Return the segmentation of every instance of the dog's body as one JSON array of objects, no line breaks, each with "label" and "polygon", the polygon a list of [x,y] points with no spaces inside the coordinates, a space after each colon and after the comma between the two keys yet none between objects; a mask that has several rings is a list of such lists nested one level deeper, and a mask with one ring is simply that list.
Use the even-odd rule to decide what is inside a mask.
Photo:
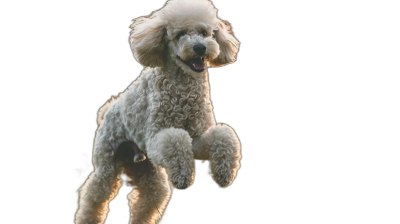
[{"label": "dog's body", "polygon": [[[120,185],[119,175],[122,170],[132,179],[131,183],[136,187],[129,196],[131,209],[131,223],[155,223],[159,218],[169,200],[171,191],[168,180],[177,188],[185,189],[193,182],[194,170],[194,159],[209,160],[214,180],[222,187],[229,185],[233,180],[239,167],[240,153],[240,143],[233,129],[223,124],[216,124],[209,95],[207,65],[220,66],[234,61],[239,44],[231,32],[229,24],[216,18],[216,10],[208,0],[171,0],[160,10],[147,17],[138,18],[133,24],[130,39],[132,50],[137,61],[146,66],[139,78],[130,85],[125,92],[107,102],[99,111],[98,116],[99,125],[94,143],[93,160],[95,170],[81,188],[79,206],[76,216],[76,224],[103,223],[108,209],[108,203],[115,195]],[[128,152],[130,147],[135,151],[135,156],[140,154],[139,149],[146,153],[148,159],[139,162],[146,157],[133,161],[133,155]],[[121,144],[128,150],[123,159],[116,159]]]}]

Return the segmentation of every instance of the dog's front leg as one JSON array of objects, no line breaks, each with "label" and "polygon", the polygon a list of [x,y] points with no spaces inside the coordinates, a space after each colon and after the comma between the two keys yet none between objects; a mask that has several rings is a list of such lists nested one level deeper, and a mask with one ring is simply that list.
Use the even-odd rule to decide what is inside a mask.
[{"label": "dog's front leg", "polygon": [[179,189],[185,189],[193,183],[194,173],[194,161],[192,147],[192,140],[187,131],[177,128],[167,128],[160,131],[152,138],[149,141],[147,149],[147,153],[148,157],[152,162],[165,168],[168,174],[169,179],[174,186]]},{"label": "dog's front leg", "polygon": [[227,125],[223,124],[218,124],[210,128],[198,138],[193,140],[193,150],[195,159],[204,160],[210,160],[210,164],[213,178],[221,187],[226,187],[233,181],[240,166],[241,150],[239,139],[233,129]]}]

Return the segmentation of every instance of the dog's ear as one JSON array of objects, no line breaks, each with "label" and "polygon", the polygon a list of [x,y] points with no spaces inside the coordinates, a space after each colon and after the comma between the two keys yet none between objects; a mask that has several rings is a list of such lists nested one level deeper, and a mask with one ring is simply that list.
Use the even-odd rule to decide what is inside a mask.
[{"label": "dog's ear", "polygon": [[135,19],[134,23],[129,27],[132,29],[129,40],[132,51],[135,58],[139,63],[146,67],[163,67],[167,50],[167,46],[165,41],[164,36],[166,29],[161,20],[154,15],[149,17],[142,17]]},{"label": "dog's ear", "polygon": [[231,30],[231,27],[229,23],[225,21],[218,19],[218,26],[217,30],[214,31],[215,35],[216,42],[219,44],[219,48],[220,52],[217,58],[213,59],[214,60],[209,61],[211,67],[216,67],[225,65],[234,62],[236,59],[236,55],[238,51],[239,46],[239,42],[234,36]]}]

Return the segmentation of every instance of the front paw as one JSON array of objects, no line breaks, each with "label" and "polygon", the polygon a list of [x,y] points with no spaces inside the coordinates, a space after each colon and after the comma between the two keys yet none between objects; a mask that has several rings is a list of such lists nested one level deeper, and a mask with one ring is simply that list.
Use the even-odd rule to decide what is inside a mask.
[{"label": "front paw", "polygon": [[236,173],[239,167],[239,164],[234,167],[232,167],[229,161],[225,160],[226,161],[219,159],[221,160],[215,161],[210,160],[210,167],[211,175],[214,181],[219,187],[224,188],[225,188],[231,185],[236,176]]},{"label": "front paw", "polygon": [[168,174],[170,182],[174,185],[173,186],[179,189],[184,189],[191,185],[193,181],[194,175],[194,157],[192,149],[192,140],[188,132],[182,129],[176,128],[169,128],[161,131],[157,134],[155,138],[156,140],[152,142],[153,146],[149,147],[159,150],[149,150],[147,155],[150,159],[157,160],[159,165],[165,168]]},{"label": "front paw", "polygon": [[214,181],[216,181],[219,186],[224,187],[229,186],[236,177],[237,171],[240,166],[241,148],[239,140],[236,134],[233,129],[226,125],[221,124],[212,128],[204,135],[202,140],[206,142],[209,149],[210,161],[210,165]]},{"label": "front paw", "polygon": [[194,168],[194,161],[191,167],[189,163],[183,167],[178,166],[168,170],[167,171],[170,181],[175,188],[180,189],[185,189],[190,186],[193,182],[194,178],[194,172],[192,168],[193,166]]}]

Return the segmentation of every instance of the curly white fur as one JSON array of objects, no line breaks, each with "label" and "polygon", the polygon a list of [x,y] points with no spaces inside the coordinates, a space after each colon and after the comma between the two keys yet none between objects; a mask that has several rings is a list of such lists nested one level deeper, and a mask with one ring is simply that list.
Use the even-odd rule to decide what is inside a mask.
[{"label": "curly white fur", "polygon": [[[209,0],[170,0],[161,10],[154,12],[149,16],[137,18],[131,26],[132,30],[129,40],[133,54],[137,61],[146,67],[141,74],[123,93],[107,102],[98,112],[98,125],[94,145],[93,161],[95,169],[80,190],[79,208],[76,214],[76,224],[98,224],[104,222],[108,209],[108,203],[115,195],[120,185],[119,173],[123,170],[132,180],[132,184],[136,187],[129,196],[131,209],[131,223],[156,223],[169,201],[171,191],[168,180],[177,188],[184,189],[192,184],[194,175],[194,159],[209,160],[214,180],[222,187],[228,186],[235,178],[241,157],[239,140],[233,129],[224,124],[216,125],[210,99],[207,66],[220,66],[234,62],[240,44],[233,35],[229,23],[217,18],[217,11]],[[118,146],[127,141],[133,141],[147,156],[148,160],[135,164],[115,160]],[[191,60],[199,55],[193,48],[198,43],[206,48],[203,56],[205,70],[197,71],[189,66]]]}]

